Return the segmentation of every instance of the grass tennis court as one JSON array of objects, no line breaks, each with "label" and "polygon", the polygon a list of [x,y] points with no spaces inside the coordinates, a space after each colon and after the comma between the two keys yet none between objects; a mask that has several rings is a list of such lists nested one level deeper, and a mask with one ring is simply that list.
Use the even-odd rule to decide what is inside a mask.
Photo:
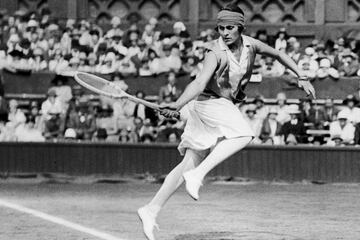
[{"label": "grass tennis court", "polygon": [[[158,221],[161,230],[157,235],[157,239],[170,240],[213,240],[217,239],[228,240],[284,240],[305,239],[310,240],[327,239],[360,239],[360,228],[358,224],[360,217],[360,184],[329,184],[319,185],[299,183],[289,184],[249,182],[245,183],[223,182],[208,182],[202,190],[199,203],[189,198],[182,187],[161,213]],[[2,180],[0,184],[0,199],[63,219],[116,237],[120,240],[126,239],[131,240],[145,239],[142,234],[141,225],[135,213],[137,208],[148,201],[161,185],[137,180],[113,184],[105,183],[73,183],[69,184],[22,181],[21,183],[12,181]],[[93,235],[63,226],[5,206],[0,206],[0,240],[7,240],[81,240],[91,240],[100,239]]]}]

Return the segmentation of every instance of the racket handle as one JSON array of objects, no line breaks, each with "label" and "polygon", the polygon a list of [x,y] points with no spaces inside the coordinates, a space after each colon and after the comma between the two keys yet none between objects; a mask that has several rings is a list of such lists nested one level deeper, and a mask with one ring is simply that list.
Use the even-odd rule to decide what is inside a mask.
[{"label": "racket handle", "polygon": [[175,116],[173,117],[176,118],[178,120],[180,120],[180,112],[176,112]]},{"label": "racket handle", "polygon": [[[178,111],[172,111],[171,118],[175,119],[180,120],[180,112]],[[163,114],[162,111],[162,109],[157,109],[157,111],[159,111],[161,115],[166,116],[164,117],[169,118],[171,117],[167,114]]]}]

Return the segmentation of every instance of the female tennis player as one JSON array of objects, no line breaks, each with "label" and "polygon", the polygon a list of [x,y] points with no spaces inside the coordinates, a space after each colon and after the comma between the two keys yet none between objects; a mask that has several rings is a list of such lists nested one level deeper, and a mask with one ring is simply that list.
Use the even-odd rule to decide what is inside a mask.
[{"label": "female tennis player", "polygon": [[290,69],[298,76],[298,85],[309,95],[315,96],[315,90],[306,77],[302,76],[295,62],[287,55],[257,40],[242,34],[244,27],[244,12],[235,4],[229,4],[220,10],[217,16],[217,24],[216,28],[220,37],[207,45],[207,51],[202,71],[198,77],[188,85],[184,92],[176,102],[168,105],[160,112],[167,117],[173,117],[179,110],[182,116],[187,115],[187,122],[178,149],[184,158],[167,176],[163,184],[152,200],[137,211],[142,223],[145,236],[150,240],[155,240],[153,229],[158,226],[155,221],[159,212],[166,202],[185,180],[186,189],[189,195],[196,201],[199,197],[198,192],[204,178],[213,168],[235,153],[244,148],[253,138],[254,134],[237,107],[234,103],[240,102],[245,99],[244,89],[250,78],[256,54],[271,56]]}]

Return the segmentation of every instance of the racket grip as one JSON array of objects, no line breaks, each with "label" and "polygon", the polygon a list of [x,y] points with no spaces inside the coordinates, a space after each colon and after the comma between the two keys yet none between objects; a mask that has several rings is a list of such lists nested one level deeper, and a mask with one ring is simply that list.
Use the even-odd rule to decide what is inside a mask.
[{"label": "racket grip", "polygon": [[176,118],[178,120],[180,120],[180,112],[176,112],[175,116],[173,117]]}]

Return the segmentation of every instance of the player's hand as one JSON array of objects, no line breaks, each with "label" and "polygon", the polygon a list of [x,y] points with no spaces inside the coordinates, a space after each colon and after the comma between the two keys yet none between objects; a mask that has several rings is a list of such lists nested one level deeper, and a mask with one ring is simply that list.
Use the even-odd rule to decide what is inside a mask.
[{"label": "player's hand", "polygon": [[160,114],[166,117],[167,118],[174,118],[178,119],[180,118],[180,114],[177,110],[177,105],[174,103],[168,103],[160,105]]},{"label": "player's hand", "polygon": [[313,85],[312,85],[307,77],[300,77],[298,81],[298,86],[304,90],[308,96],[311,95],[312,95],[313,98],[316,99],[315,89],[314,89]]}]

